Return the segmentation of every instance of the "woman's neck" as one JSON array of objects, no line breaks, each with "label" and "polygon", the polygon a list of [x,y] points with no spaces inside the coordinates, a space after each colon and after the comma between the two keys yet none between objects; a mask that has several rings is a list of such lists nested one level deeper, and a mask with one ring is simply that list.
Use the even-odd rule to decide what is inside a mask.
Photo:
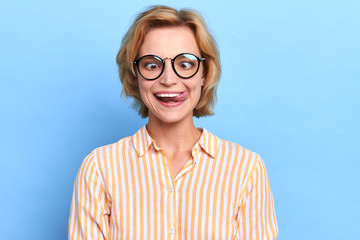
[{"label": "woman's neck", "polygon": [[155,142],[157,146],[166,149],[166,151],[178,151],[191,150],[192,148],[199,139],[201,135],[201,133],[195,126],[192,118],[180,122],[174,123],[166,123],[158,121],[153,121],[150,117],[147,126],[147,130],[149,134]]}]

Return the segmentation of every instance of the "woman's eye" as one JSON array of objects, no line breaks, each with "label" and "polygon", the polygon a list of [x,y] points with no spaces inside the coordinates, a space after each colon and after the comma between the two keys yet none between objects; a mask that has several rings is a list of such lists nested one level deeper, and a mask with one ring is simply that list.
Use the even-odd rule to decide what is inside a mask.
[{"label": "woman's eye", "polygon": [[160,66],[156,63],[146,63],[144,66],[146,70],[157,70],[159,67]]},{"label": "woman's eye", "polygon": [[179,63],[179,67],[182,69],[189,69],[195,66],[194,65],[192,62],[187,62],[183,61]]}]

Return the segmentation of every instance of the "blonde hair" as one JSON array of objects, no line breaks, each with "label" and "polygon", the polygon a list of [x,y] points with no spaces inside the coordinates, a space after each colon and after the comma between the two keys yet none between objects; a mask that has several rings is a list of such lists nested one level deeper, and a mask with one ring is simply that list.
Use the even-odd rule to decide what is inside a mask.
[{"label": "blonde hair", "polygon": [[148,117],[148,108],[143,102],[141,98],[132,61],[134,61],[142,44],[149,30],[156,28],[172,26],[185,26],[190,28],[193,32],[202,57],[206,59],[204,63],[204,74],[205,80],[199,101],[192,114],[197,117],[213,115],[213,110],[215,103],[217,86],[220,78],[221,70],[219,55],[217,47],[214,39],[210,33],[203,18],[196,11],[187,9],[177,10],[173,8],[165,6],[155,6],[139,14],[136,19],[123,38],[121,46],[116,58],[118,66],[120,79],[123,86],[123,94],[127,97],[134,97],[134,106],[142,117]]}]

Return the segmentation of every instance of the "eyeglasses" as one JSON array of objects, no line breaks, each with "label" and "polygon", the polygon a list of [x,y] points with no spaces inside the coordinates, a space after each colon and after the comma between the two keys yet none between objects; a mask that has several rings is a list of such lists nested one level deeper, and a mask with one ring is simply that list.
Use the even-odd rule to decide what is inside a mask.
[{"label": "eyeglasses", "polygon": [[142,77],[147,80],[155,80],[160,77],[164,70],[165,66],[165,59],[171,59],[171,64],[174,71],[180,78],[187,79],[193,77],[199,71],[200,62],[205,60],[205,58],[201,58],[193,54],[189,53],[181,53],[173,58],[167,57],[163,59],[155,55],[146,55],[139,58],[139,59],[132,62],[131,63],[136,65],[139,72]]}]

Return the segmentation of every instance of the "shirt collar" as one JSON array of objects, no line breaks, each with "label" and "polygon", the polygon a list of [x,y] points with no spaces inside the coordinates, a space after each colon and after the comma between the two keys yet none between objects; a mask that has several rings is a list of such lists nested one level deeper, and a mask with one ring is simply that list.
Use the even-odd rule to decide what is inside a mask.
[{"label": "shirt collar", "polygon": [[[155,149],[159,150],[160,148],[157,147],[154,141],[147,132],[146,125],[145,125],[135,133],[132,138],[134,147],[139,157],[141,157],[147,152],[149,148],[152,143],[154,144]],[[204,128],[199,128],[202,132],[201,136],[197,144],[195,144],[194,148],[197,148],[197,146],[200,146],[202,150],[203,150],[212,157],[215,157],[216,154],[218,149],[219,139]]]},{"label": "shirt collar", "polygon": [[204,128],[200,128],[200,129],[202,132],[202,134],[198,142],[198,143],[202,149],[212,157],[214,158],[217,152],[218,148],[219,140],[216,136],[212,134]]},{"label": "shirt collar", "polygon": [[153,141],[153,140],[148,133],[146,127],[146,125],[145,125],[135,133],[132,138],[134,147],[139,157],[142,157],[147,151]]}]

